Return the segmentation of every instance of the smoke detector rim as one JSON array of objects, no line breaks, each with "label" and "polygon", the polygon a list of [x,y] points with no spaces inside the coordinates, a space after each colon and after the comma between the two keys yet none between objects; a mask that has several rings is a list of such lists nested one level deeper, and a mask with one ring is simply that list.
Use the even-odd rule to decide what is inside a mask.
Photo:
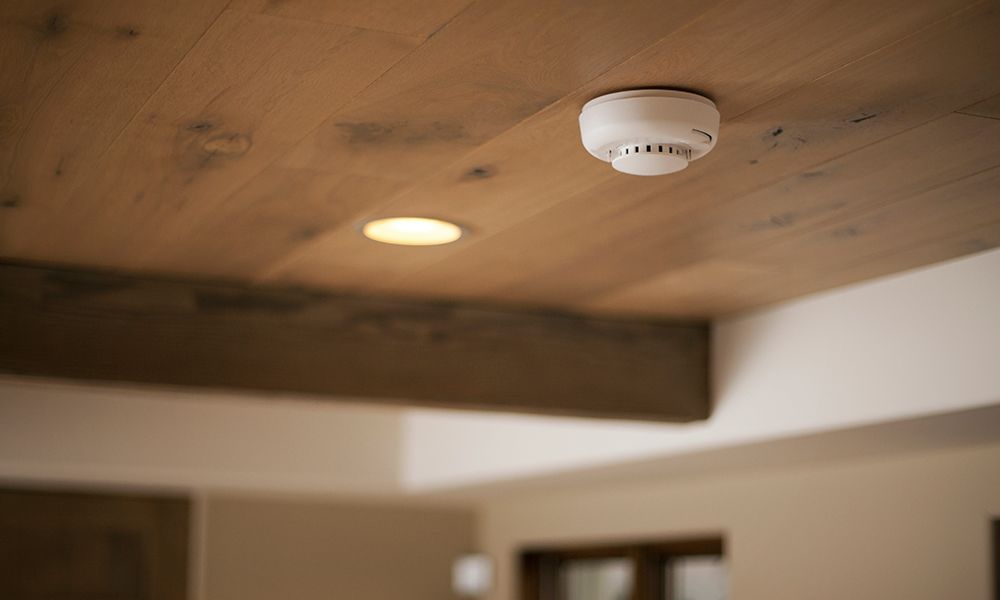
[{"label": "smoke detector rim", "polygon": [[[637,175],[658,175],[672,173],[686,168],[689,162],[704,156],[713,149],[718,139],[720,116],[715,103],[707,97],[691,92],[662,88],[645,88],[618,91],[595,97],[583,105],[579,118],[581,136],[584,146],[591,155],[612,165],[617,171]],[[688,150],[679,154],[664,152],[669,147]],[[645,150],[632,153],[624,152],[629,147]]]}]

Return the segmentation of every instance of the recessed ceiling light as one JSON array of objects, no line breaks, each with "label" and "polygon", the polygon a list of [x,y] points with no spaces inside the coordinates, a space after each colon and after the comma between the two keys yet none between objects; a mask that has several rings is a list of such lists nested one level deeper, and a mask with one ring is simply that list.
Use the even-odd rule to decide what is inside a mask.
[{"label": "recessed ceiling light", "polygon": [[447,244],[458,240],[464,232],[461,227],[453,223],[437,219],[422,217],[393,217],[372,220],[363,224],[361,231],[368,238],[380,242],[400,245],[423,246]]}]

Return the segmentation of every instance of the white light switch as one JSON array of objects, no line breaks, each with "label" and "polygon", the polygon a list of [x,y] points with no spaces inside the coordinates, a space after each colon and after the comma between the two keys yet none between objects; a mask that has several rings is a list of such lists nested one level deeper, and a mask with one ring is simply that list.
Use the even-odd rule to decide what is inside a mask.
[{"label": "white light switch", "polygon": [[461,556],[455,560],[452,570],[452,583],[454,592],[460,597],[475,598],[485,595],[491,589],[493,577],[493,562],[489,556],[479,553],[474,553]]}]

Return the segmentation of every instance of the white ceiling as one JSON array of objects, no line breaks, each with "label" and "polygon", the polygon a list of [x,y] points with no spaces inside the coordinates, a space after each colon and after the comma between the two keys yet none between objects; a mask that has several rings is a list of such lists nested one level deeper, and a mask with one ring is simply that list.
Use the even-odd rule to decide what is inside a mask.
[{"label": "white ceiling", "polygon": [[670,456],[1000,404],[1000,369],[996,360],[1000,320],[1000,250],[829,292],[715,323],[714,354],[716,409],[706,423],[675,425],[405,409],[314,400],[116,387],[98,387],[9,379],[0,382],[0,478],[82,484],[372,495],[409,495]]}]

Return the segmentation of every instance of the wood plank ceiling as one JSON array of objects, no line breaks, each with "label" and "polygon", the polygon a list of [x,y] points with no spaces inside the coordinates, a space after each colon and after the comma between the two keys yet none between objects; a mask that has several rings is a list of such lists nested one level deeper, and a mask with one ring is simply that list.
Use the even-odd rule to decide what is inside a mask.
[{"label": "wood plank ceiling", "polygon": [[[0,257],[129,271],[293,284],[371,294],[501,302],[604,313],[676,317],[710,317],[1000,246],[1000,2],[983,0],[612,0],[79,0],[6,0],[0,10]],[[585,154],[575,121],[582,104],[593,95],[641,85],[694,89],[715,99],[723,116],[719,145],[712,154],[673,177],[643,178],[623,176]],[[359,220],[397,214],[435,215],[465,224],[472,233],[454,245],[423,249],[378,245],[357,235]]]}]

